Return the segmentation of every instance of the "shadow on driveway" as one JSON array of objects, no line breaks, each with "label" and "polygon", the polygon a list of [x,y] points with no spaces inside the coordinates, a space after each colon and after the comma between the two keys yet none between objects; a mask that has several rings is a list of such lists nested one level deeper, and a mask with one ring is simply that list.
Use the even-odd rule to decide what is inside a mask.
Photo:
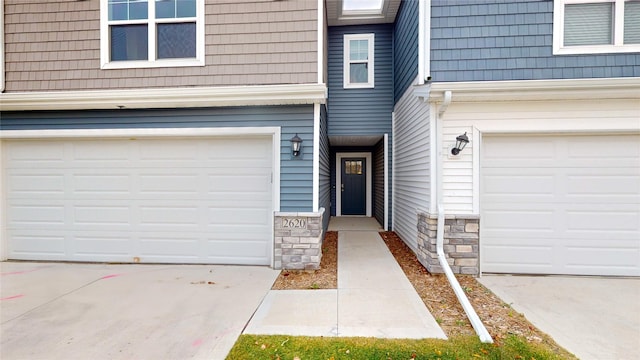
[{"label": "shadow on driveway", "polygon": [[99,359],[224,359],[244,327],[272,285],[279,272],[265,267],[198,265],[128,265],[2,262],[0,266],[1,273],[0,304],[0,359],[67,359],[76,358]]}]

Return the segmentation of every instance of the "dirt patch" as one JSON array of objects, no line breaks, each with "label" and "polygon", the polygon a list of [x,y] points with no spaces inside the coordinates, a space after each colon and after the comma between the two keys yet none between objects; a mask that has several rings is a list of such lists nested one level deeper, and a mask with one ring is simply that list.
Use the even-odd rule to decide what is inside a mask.
[{"label": "dirt patch", "polygon": [[322,256],[319,270],[282,270],[271,289],[278,290],[305,289],[337,289],[337,244],[338,232],[330,231],[326,233],[322,246]]},{"label": "dirt patch", "polygon": [[[475,333],[444,274],[430,274],[406,244],[393,232],[381,232],[380,235],[427,307],[449,338],[459,335],[474,335]],[[575,358],[557,344],[554,340],[531,324],[523,315],[517,312],[477,281],[473,276],[457,275],[458,280],[478,315],[493,338],[497,342],[511,334],[525,337],[528,341],[543,344],[559,355],[568,358]],[[327,232],[323,244],[323,254],[320,270],[310,271],[283,270],[280,274],[272,288],[276,290],[293,289],[337,289],[337,232]]]}]

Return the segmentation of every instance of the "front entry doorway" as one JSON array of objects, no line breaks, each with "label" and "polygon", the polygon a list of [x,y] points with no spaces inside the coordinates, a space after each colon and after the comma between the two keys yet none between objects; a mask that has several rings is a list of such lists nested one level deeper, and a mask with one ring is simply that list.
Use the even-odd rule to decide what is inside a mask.
[{"label": "front entry doorway", "polygon": [[342,215],[366,215],[366,170],[366,158],[342,158],[341,165],[341,205]]}]

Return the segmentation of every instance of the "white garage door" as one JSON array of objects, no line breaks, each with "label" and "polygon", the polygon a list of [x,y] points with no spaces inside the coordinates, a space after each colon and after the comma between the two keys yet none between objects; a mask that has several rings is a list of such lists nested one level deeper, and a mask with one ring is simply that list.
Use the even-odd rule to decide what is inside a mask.
[{"label": "white garage door", "polygon": [[102,140],[10,141],[4,142],[5,206],[9,259],[126,262],[201,263],[269,265],[271,260],[272,224],[272,142],[270,137],[250,138],[215,138]]},{"label": "white garage door", "polygon": [[614,135],[606,136],[484,136],[481,157],[481,254],[482,272],[597,275],[640,275],[640,135]]}]

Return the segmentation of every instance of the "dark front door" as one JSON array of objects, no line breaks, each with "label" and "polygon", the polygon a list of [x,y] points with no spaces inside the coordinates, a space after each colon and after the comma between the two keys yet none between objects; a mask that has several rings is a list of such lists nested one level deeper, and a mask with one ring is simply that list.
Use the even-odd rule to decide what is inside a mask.
[{"label": "dark front door", "polygon": [[366,215],[366,179],[365,158],[343,158],[341,169],[341,211],[342,215]]}]

